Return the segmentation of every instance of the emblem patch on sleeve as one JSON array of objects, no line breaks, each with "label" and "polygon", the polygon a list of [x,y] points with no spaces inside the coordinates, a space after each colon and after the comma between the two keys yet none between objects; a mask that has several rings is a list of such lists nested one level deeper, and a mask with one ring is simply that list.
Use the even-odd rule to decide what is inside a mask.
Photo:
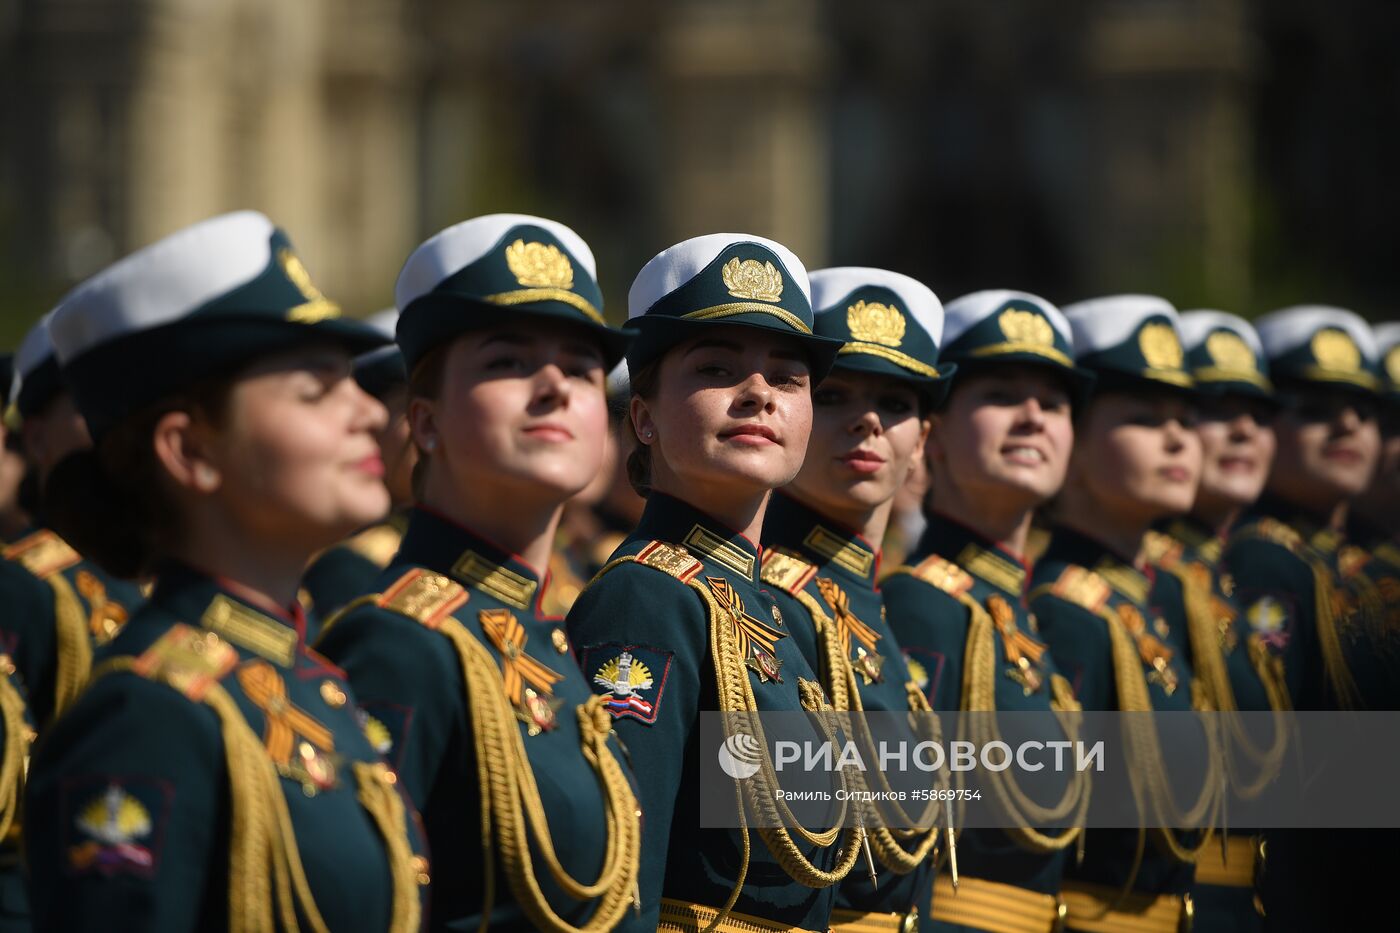
[{"label": "emblem patch on sleeve", "polygon": [[64,830],[67,835],[66,854],[70,869],[77,874],[96,873],[104,875],[131,874],[149,877],[156,871],[173,795],[173,787],[167,782],[151,778],[104,775],[75,780],[63,789]]},{"label": "emblem patch on sleeve", "polygon": [[1274,654],[1281,654],[1289,643],[1291,631],[1290,618],[1291,601],[1268,594],[1256,594],[1241,591],[1238,602],[1246,607],[1244,611],[1245,617],[1251,629],[1260,636],[1262,642]]},{"label": "emblem patch on sleeve", "polygon": [[939,652],[918,648],[908,648],[903,651],[910,678],[923,693],[931,705],[944,668],[944,655]]},{"label": "emblem patch on sleeve", "polygon": [[629,717],[650,725],[656,722],[674,653],[642,645],[626,645],[608,643],[585,648],[581,657],[581,664],[585,672],[590,674],[595,692],[607,697],[606,707],[614,718]]},{"label": "emblem patch on sleeve", "polygon": [[413,708],[389,703],[370,702],[361,704],[356,717],[363,732],[374,751],[396,770],[402,770],[403,752],[413,716]]}]

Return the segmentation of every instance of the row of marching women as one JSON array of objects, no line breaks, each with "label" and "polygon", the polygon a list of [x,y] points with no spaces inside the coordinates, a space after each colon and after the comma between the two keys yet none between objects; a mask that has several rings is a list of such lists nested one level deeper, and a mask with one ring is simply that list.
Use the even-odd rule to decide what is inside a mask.
[{"label": "row of marching women", "polygon": [[[984,290],[944,303],[924,283],[882,268],[807,269],[784,245],[750,234],[701,235],[658,253],[633,278],[624,327],[608,323],[593,253],[572,228],[529,215],[485,215],[443,230],[411,252],[395,284],[395,309],[360,322],[319,291],[285,234],[260,213],[240,212],[203,221],[121,259],[78,286],[32,329],[14,356],[0,472],[0,726],[0,930],[986,931],[996,933],[1357,928],[1373,914],[1394,858],[1383,834],[1226,827],[1224,796],[1250,797],[1276,777],[1289,748],[1282,724],[1265,741],[1232,723],[1243,713],[1394,708],[1400,559],[1400,330],[1330,306],[1297,306],[1255,320],[1132,294],[1058,306],[1025,291]],[[734,781],[738,828],[713,827],[699,812],[715,749],[701,741],[701,713],[895,713],[915,727],[954,713],[1045,713],[1056,739],[1074,735],[1079,711],[1182,712],[1216,712],[1225,752],[1173,786],[1171,757],[1150,731],[1113,745],[1148,830],[1094,828],[1095,798],[1087,773],[1030,794],[1010,772],[989,778],[1008,828],[962,828],[937,804],[799,819],[762,742],[751,777]],[[887,776],[830,774],[830,784],[879,792]],[[982,742],[998,738],[994,717],[976,719]]]}]

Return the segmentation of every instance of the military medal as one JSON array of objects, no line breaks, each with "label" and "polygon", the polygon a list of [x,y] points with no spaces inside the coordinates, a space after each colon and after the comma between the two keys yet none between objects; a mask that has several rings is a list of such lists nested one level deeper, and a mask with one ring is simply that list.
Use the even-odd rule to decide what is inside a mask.
[{"label": "military medal", "polygon": [[553,698],[553,685],[563,679],[562,675],[545,666],[525,652],[528,635],[516,615],[508,609],[483,609],[477,614],[482,630],[500,654],[503,689],[514,706],[516,715],[525,726],[528,735],[533,736],[554,729],[558,723],[555,712],[563,703]]},{"label": "military medal", "polygon": [[1021,686],[1025,697],[1037,692],[1044,686],[1044,677],[1038,666],[1047,648],[1023,633],[1016,625],[1015,613],[1011,606],[1003,597],[993,594],[987,600],[988,611],[1002,638],[1005,659],[1011,665],[1004,670],[1005,675]]},{"label": "military medal", "polygon": [[741,598],[729,582],[721,578],[707,576],[706,581],[717,604],[726,614],[733,628],[745,666],[758,675],[761,684],[772,680],[782,684],[780,673],[782,663],[775,655],[776,642],[786,635],[746,612]]},{"label": "military medal", "polygon": [[1120,603],[1116,608],[1119,619],[1136,640],[1140,657],[1149,670],[1146,678],[1148,682],[1158,684],[1168,696],[1173,694],[1178,684],[1176,672],[1169,665],[1174,652],[1146,629],[1146,624],[1139,610],[1131,603]]},{"label": "military medal", "polygon": [[850,657],[852,639],[860,643],[856,646],[856,655],[852,660],[852,668],[859,674],[866,685],[881,682],[884,659],[875,649],[880,637],[879,633],[858,618],[849,608],[849,595],[833,581],[827,578],[818,578],[816,582],[822,596],[833,610],[843,656]]}]

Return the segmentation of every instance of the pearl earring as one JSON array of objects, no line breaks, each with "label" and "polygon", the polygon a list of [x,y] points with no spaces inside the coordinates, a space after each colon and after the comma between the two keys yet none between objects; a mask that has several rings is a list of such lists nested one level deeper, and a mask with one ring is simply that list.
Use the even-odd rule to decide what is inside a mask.
[{"label": "pearl earring", "polygon": [[437,442],[436,438],[430,438],[425,439],[423,446],[426,451],[431,452],[435,450],[437,446]]}]

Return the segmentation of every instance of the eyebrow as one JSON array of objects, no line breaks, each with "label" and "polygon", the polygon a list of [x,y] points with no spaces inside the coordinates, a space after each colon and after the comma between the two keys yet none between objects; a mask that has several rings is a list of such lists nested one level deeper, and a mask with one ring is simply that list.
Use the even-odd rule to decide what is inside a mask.
[{"label": "eyebrow", "polygon": [[483,348],[499,343],[515,346],[529,346],[535,342],[535,338],[525,334],[514,332],[503,332],[494,334],[486,338],[479,346]]},{"label": "eyebrow", "polygon": [[787,349],[776,349],[770,352],[774,358],[789,361],[795,361],[804,363],[808,363],[808,357],[802,351]]},{"label": "eyebrow", "polygon": [[719,349],[734,352],[740,352],[742,348],[735,342],[716,339],[706,339],[695,342],[686,352],[687,354],[704,349]]}]

